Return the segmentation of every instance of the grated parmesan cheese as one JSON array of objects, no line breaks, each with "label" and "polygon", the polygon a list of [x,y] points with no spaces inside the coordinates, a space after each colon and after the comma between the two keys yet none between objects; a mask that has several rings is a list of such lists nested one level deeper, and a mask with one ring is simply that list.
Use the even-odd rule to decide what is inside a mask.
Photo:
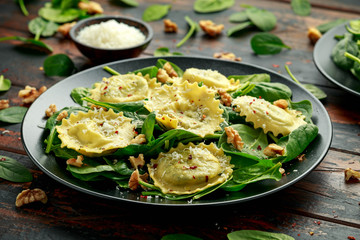
[{"label": "grated parmesan cheese", "polygon": [[114,20],[108,20],[110,21],[103,22],[85,27],[85,28],[80,31],[77,37],[77,40],[82,43],[95,47],[111,49],[130,47],[137,45],[145,41],[145,36],[140,30],[136,28],[123,23],[120,23]]}]

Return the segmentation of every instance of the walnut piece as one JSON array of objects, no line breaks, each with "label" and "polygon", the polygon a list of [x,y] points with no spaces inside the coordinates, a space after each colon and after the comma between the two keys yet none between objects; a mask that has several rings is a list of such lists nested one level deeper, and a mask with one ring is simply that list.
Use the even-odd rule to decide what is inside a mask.
[{"label": "walnut piece", "polygon": [[310,27],[308,30],[307,35],[310,40],[312,44],[315,44],[322,36],[321,32],[316,28],[314,27]]},{"label": "walnut piece", "polygon": [[68,112],[66,110],[62,110],[64,111],[60,112],[56,119],[57,121],[61,121],[62,119],[67,117],[68,116]]},{"label": "walnut piece", "polygon": [[18,195],[15,203],[16,207],[20,207],[26,204],[28,204],[34,202],[39,201],[45,204],[46,202],[47,204],[47,197],[44,191],[38,188],[37,188],[30,190],[31,189],[24,190],[20,193]]},{"label": "walnut piece", "polygon": [[68,37],[71,29],[76,23],[76,21],[73,22],[69,23],[67,23],[63,24],[58,27],[57,31],[63,35],[64,37]]},{"label": "walnut piece", "polygon": [[147,182],[148,177],[148,173],[141,175],[140,174],[137,168],[131,175],[129,180],[128,185],[131,190],[136,190],[140,184],[139,185],[139,180],[146,182]]},{"label": "walnut piece", "polygon": [[178,77],[178,75],[169,62],[166,62],[163,67],[164,71],[165,70],[169,77],[173,78],[174,77]]},{"label": "walnut piece", "polygon": [[169,19],[165,19],[163,20],[164,26],[164,32],[169,33],[176,33],[178,31],[178,27],[177,24]]},{"label": "walnut piece", "polygon": [[4,109],[9,108],[9,100],[7,99],[3,99],[1,100],[0,101],[0,110]]},{"label": "walnut piece", "polygon": [[57,110],[57,108],[55,104],[50,104],[50,105],[45,111],[45,113],[47,117],[51,117]]},{"label": "walnut piece", "polygon": [[225,131],[227,136],[227,143],[232,144],[237,150],[241,151],[243,149],[244,143],[243,141],[242,143],[242,139],[237,131],[231,127],[225,127]]},{"label": "walnut piece", "polygon": [[140,168],[144,166],[145,164],[145,162],[143,154],[139,154],[139,155],[136,159],[134,156],[130,156],[129,159],[130,162],[133,168],[138,169],[139,166]]},{"label": "walnut piece", "polygon": [[286,109],[288,106],[288,102],[284,99],[280,99],[275,101],[274,100],[273,105],[283,109]]},{"label": "walnut piece", "polygon": [[77,167],[81,167],[85,164],[83,162],[84,158],[83,155],[78,155],[76,159],[75,158],[71,158],[66,161],[67,164],[70,165]]},{"label": "walnut piece", "polygon": [[130,141],[130,144],[141,144],[146,143],[146,141],[145,134],[140,134],[138,135],[133,139]]},{"label": "walnut piece", "polygon": [[41,94],[47,90],[48,89],[44,86],[43,86],[38,90],[35,88],[27,85],[25,88],[25,89],[19,91],[18,94],[19,97],[22,98],[22,102],[25,104],[29,104],[34,102]]},{"label": "walnut piece", "polygon": [[345,180],[348,181],[351,179],[359,179],[360,177],[360,172],[350,169],[352,168],[347,168],[344,173],[345,173]]},{"label": "walnut piece", "polygon": [[156,76],[158,81],[162,83],[164,83],[168,82],[171,78],[170,77],[164,69],[160,68],[159,70],[158,68],[157,76]]},{"label": "walnut piece", "polygon": [[282,147],[276,144],[272,143],[273,144],[269,144],[263,151],[264,155],[271,157],[275,157],[277,155],[282,155],[280,156],[284,155],[285,151],[286,150]]},{"label": "walnut piece", "polygon": [[99,3],[93,1],[83,2],[85,1],[81,1],[78,3],[78,7],[83,10],[86,10],[88,14],[101,14],[103,13],[103,9]]},{"label": "walnut piece", "polygon": [[232,97],[224,90],[223,89],[219,89],[218,91],[218,95],[219,94],[221,99],[220,100],[221,104],[225,105],[226,106],[231,106],[232,101]]},{"label": "walnut piece", "polygon": [[285,169],[283,168],[279,168],[279,172],[282,174],[286,173],[285,172]]},{"label": "walnut piece", "polygon": [[213,56],[215,58],[227,60],[238,61],[238,62],[242,61],[242,58],[240,57],[235,57],[237,56],[233,53],[229,52],[223,52],[219,53],[214,53]]},{"label": "walnut piece", "polygon": [[213,37],[217,36],[217,35],[221,34],[222,30],[224,29],[224,25],[223,24],[219,24],[217,25],[213,22],[210,20],[202,20],[198,22],[202,30],[207,34]]}]

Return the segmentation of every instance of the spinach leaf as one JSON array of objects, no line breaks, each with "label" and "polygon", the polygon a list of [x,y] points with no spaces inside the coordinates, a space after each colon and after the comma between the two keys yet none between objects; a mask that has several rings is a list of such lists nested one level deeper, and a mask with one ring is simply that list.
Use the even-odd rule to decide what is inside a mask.
[{"label": "spinach leaf", "polygon": [[119,159],[121,160],[116,159],[113,161],[110,160],[106,158],[104,158],[107,164],[112,167],[114,171],[115,171],[121,175],[126,176],[130,176],[132,174],[133,170],[130,169],[127,164],[125,160]]},{"label": "spinach leaf", "polygon": [[169,49],[165,47],[161,47],[155,50],[153,55],[156,56],[170,56],[183,55],[183,53],[179,52],[173,52],[171,53]]},{"label": "spinach leaf", "polygon": [[26,168],[21,164],[15,160],[9,157],[4,156],[0,156],[0,178],[2,178],[9,181],[16,182],[29,182],[33,179],[32,175],[27,168]]},{"label": "spinach leaf", "polygon": [[150,78],[153,78],[157,76],[158,68],[159,67],[154,66],[150,66],[148,67],[147,67],[133,71],[134,75],[135,74],[141,73],[144,77],[145,76],[148,74]]},{"label": "spinach leaf", "polygon": [[158,59],[157,64],[156,62],[156,67],[159,68],[163,68],[164,64],[165,65],[168,61],[169,63],[173,68],[174,70],[178,75],[178,77],[182,77],[183,75],[183,70],[175,64],[164,59]]},{"label": "spinach leaf", "polygon": [[185,19],[188,24],[190,27],[189,31],[187,33],[182,40],[178,43],[177,43],[176,47],[180,47],[194,34],[199,31],[199,25],[189,17],[187,16],[185,16]]},{"label": "spinach leaf", "polygon": [[196,0],[194,3],[193,7],[196,12],[202,13],[206,13],[217,12],[225,10],[233,6],[235,1],[233,0]]},{"label": "spinach leaf", "polygon": [[195,237],[191,235],[187,234],[169,234],[164,236],[160,239],[163,240],[202,240],[201,238]]},{"label": "spinach leaf", "polygon": [[283,84],[274,82],[275,83],[269,82],[259,82],[261,83],[256,83],[254,88],[249,92],[248,91],[247,95],[259,98],[260,97],[270,102],[277,101],[275,100],[282,99],[290,99],[292,95],[292,93],[291,89],[287,86]]},{"label": "spinach leaf", "polygon": [[53,50],[50,46],[39,40],[32,39],[28,39],[20,36],[8,36],[10,37],[6,37],[0,38],[0,43],[1,41],[14,40],[20,41],[22,42],[29,45],[31,47],[33,47],[38,50],[43,51],[47,53],[49,53],[53,51]]},{"label": "spinach leaf", "polygon": [[82,100],[86,101],[90,103],[94,104],[98,106],[104,107],[108,109],[112,108],[115,112],[135,112],[141,109],[144,105],[143,101],[131,102],[112,103],[102,102],[94,100],[88,97],[84,97]]},{"label": "spinach leaf", "polygon": [[229,20],[230,22],[235,23],[239,23],[244,22],[249,20],[248,15],[247,17],[246,11],[239,11],[241,12],[237,12],[230,15]]},{"label": "spinach leaf", "polygon": [[227,35],[228,37],[236,35],[243,30],[249,27],[249,26],[253,26],[253,23],[249,21],[247,21],[242,23],[235,25],[237,26],[232,27],[227,30]]},{"label": "spinach leaf", "polygon": [[333,49],[331,55],[331,57],[334,63],[339,67],[345,70],[350,70],[353,66],[353,60],[350,59],[345,56],[345,52],[347,52],[353,55],[357,55],[359,50],[357,45],[355,41],[353,41],[352,36],[351,34],[346,33],[343,39],[338,42]]},{"label": "spinach leaf", "polygon": [[74,101],[76,103],[82,106],[84,106],[87,104],[84,104],[83,98],[89,96],[90,92],[89,93],[89,88],[79,87],[77,88],[75,88],[72,90],[70,95]]},{"label": "spinach leaf", "polygon": [[311,5],[309,1],[310,0],[291,0],[291,5],[293,12],[297,15],[303,16],[307,16],[311,14]]},{"label": "spinach leaf", "polygon": [[29,108],[18,106],[14,106],[4,109],[0,110],[0,120],[1,122],[12,123],[21,123],[28,109]]},{"label": "spinach leaf", "polygon": [[312,113],[313,111],[311,102],[308,100],[303,100],[299,102],[295,102],[289,101],[289,108],[295,110],[299,111],[305,116],[305,120],[306,122],[311,124],[312,123],[311,116],[312,118]]},{"label": "spinach leaf", "polygon": [[118,0],[119,2],[124,4],[128,6],[135,7],[136,7],[140,4],[135,0]]},{"label": "spinach leaf", "polygon": [[268,33],[259,33],[254,35],[251,39],[251,46],[254,52],[259,55],[276,54],[281,52],[283,48],[291,49],[292,48],[284,44],[282,40],[275,35]]},{"label": "spinach leaf", "polygon": [[250,8],[248,8],[245,10],[248,17],[253,24],[258,28],[263,31],[269,31],[273,29],[276,26],[277,20],[274,14],[268,11],[263,9],[259,9],[254,7]]},{"label": "spinach leaf", "polygon": [[320,25],[316,27],[322,34],[326,33],[326,32],[335,27],[341,24],[343,24],[349,21],[346,19],[339,18],[341,19],[337,19]]},{"label": "spinach leaf", "polygon": [[260,74],[242,75],[232,75],[228,76],[229,81],[231,79],[238,80],[243,84],[247,82],[253,83],[266,82],[270,82],[270,75],[265,73],[260,73]]},{"label": "spinach leaf", "polygon": [[75,66],[73,62],[67,55],[63,54],[56,54],[46,58],[43,64],[44,71],[47,76],[67,76],[71,75],[74,71],[75,70]]},{"label": "spinach leaf", "polygon": [[354,61],[354,65],[353,66],[350,70],[352,74],[360,80],[360,50],[359,53],[357,57],[347,52],[345,52],[345,57],[346,57]]},{"label": "spinach leaf", "polygon": [[8,91],[10,89],[11,85],[11,81],[8,79],[3,77],[5,76],[1,75],[0,76],[0,91]]},{"label": "spinach leaf", "polygon": [[236,231],[232,232],[227,235],[228,239],[229,240],[255,240],[259,239],[278,240],[295,240],[294,238],[288,235],[280,233],[267,232],[255,230],[239,230],[241,231]]},{"label": "spinach leaf", "polygon": [[156,121],[156,114],[152,112],[152,113],[149,114],[145,120],[141,130],[141,133],[145,135],[146,140],[148,143],[152,141],[154,137],[153,138],[153,133]]},{"label": "spinach leaf", "polygon": [[50,21],[58,23],[64,23],[76,20],[78,18],[82,15],[82,10],[77,9],[73,8],[65,9],[58,8],[54,8],[47,6],[45,6],[39,10],[38,15],[47,20]]},{"label": "spinach leaf", "polygon": [[47,21],[40,17],[38,17],[31,20],[28,25],[28,28],[31,33],[35,35],[35,40],[39,40],[40,36],[44,37],[48,37],[52,36],[56,33],[59,26],[60,25],[51,21]]},{"label": "spinach leaf", "polygon": [[171,8],[171,5],[167,5],[155,4],[154,5],[150,5],[150,6],[146,8],[143,14],[142,19],[147,22],[155,21],[160,19],[166,16]]}]

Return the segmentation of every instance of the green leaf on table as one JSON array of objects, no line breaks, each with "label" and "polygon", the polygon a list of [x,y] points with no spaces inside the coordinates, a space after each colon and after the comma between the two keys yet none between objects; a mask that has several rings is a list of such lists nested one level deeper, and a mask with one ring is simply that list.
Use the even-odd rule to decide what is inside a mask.
[{"label": "green leaf on table", "polygon": [[244,22],[249,20],[249,18],[245,10],[243,11],[237,12],[230,15],[229,20],[230,22],[235,23],[239,23]]},{"label": "green leaf on table", "polygon": [[333,21],[327,22],[316,27],[323,35],[325,33],[334,27],[339,26],[337,25],[343,24],[349,21],[346,19],[340,19],[342,18],[334,20]]},{"label": "green leaf on table", "polygon": [[237,34],[243,30],[248,28],[249,26],[253,26],[254,24],[250,21],[245,21],[245,22],[238,24],[232,27],[227,30],[227,36],[229,37]]},{"label": "green leaf on table", "polygon": [[0,156],[0,178],[2,178],[9,181],[16,182],[29,182],[33,179],[32,175],[27,168],[26,168],[21,164],[15,160],[9,157],[4,156]]},{"label": "green leaf on table", "polygon": [[292,48],[288,46],[283,43],[283,42],[280,38],[273,34],[267,33],[259,33],[254,35],[251,39],[251,46],[255,54],[262,55],[276,54],[281,52],[283,48],[290,49]]},{"label": "green leaf on table", "polygon": [[8,91],[10,89],[11,85],[11,81],[8,79],[3,77],[5,76],[1,75],[0,76],[0,91]]},{"label": "green leaf on table", "polygon": [[291,6],[293,11],[296,15],[303,16],[307,16],[311,14],[311,5],[309,1],[310,0],[291,0]]},{"label": "green leaf on table", "polygon": [[49,21],[52,21],[58,23],[64,23],[73,21],[80,17],[83,13],[83,11],[79,9],[71,8],[63,10],[64,9],[58,8],[53,8],[48,6],[44,6],[46,7],[41,8],[38,13],[41,17]]},{"label": "green leaf on table", "polygon": [[140,4],[135,0],[116,0],[119,1],[121,3],[125,4],[125,5],[133,7],[136,7]]},{"label": "green leaf on table", "polygon": [[28,25],[28,28],[31,33],[35,35],[35,39],[38,40],[40,36],[44,37],[48,37],[52,36],[56,33],[59,26],[60,25],[51,21],[47,21],[40,17],[38,17],[31,20]]},{"label": "green leaf on table", "polygon": [[74,71],[75,70],[75,66],[72,60],[65,54],[56,54],[46,58],[43,64],[45,74],[48,76],[67,76],[71,75]]},{"label": "green leaf on table", "polygon": [[155,21],[160,19],[166,16],[171,8],[171,5],[167,5],[155,4],[154,5],[150,5],[150,6],[146,8],[143,14],[142,19],[147,22]]},{"label": "green leaf on table", "polygon": [[27,10],[25,5],[24,0],[17,0],[17,1],[24,16],[28,16],[29,14],[28,10]]},{"label": "green leaf on table", "polygon": [[227,235],[228,239],[229,240],[256,240],[260,239],[277,240],[295,240],[294,238],[288,235],[280,233],[267,232],[263,231],[253,230],[238,230],[240,231],[235,231],[230,233]]},{"label": "green leaf on table", "polygon": [[187,234],[169,234],[164,236],[160,239],[163,240],[202,240],[201,238],[195,237],[191,235]]},{"label": "green leaf on table", "polygon": [[263,9],[259,9],[254,7],[250,8],[248,8],[245,10],[248,17],[253,24],[258,28],[263,31],[269,31],[275,28],[277,21],[276,16],[272,13],[268,11]]},{"label": "green leaf on table", "polygon": [[6,37],[0,38],[0,43],[1,41],[14,40],[20,41],[22,42],[29,45],[29,46],[34,48],[38,50],[44,51],[48,53],[53,51],[52,48],[43,42],[39,40],[32,39],[28,39],[20,36],[8,36],[10,37]]},{"label": "green leaf on table", "polygon": [[193,7],[196,12],[202,13],[206,13],[217,12],[225,10],[233,6],[235,2],[234,0],[196,0],[194,3]]},{"label": "green leaf on table", "polygon": [[199,31],[199,25],[189,17],[187,16],[185,16],[185,19],[189,26],[190,26],[189,30],[182,40],[178,43],[177,43],[176,47],[180,47],[194,34],[198,31]]},{"label": "green leaf on table", "polygon": [[29,108],[18,106],[13,106],[15,107],[11,107],[4,109],[0,110],[0,120],[1,122],[12,123],[21,123],[28,109]]},{"label": "green leaf on table", "polygon": [[170,52],[169,48],[165,47],[160,47],[155,50],[153,55],[156,56],[170,56],[183,55],[183,53],[179,52]]}]

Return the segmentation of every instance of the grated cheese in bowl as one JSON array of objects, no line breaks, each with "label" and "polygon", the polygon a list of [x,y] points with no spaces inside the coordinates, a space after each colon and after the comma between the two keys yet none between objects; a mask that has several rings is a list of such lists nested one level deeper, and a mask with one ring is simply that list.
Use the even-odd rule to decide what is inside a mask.
[{"label": "grated cheese in bowl", "polygon": [[123,23],[120,23],[113,19],[108,21],[97,24],[90,25],[84,28],[78,33],[77,40],[82,43],[88,45],[95,47],[109,49],[125,48],[135,46],[144,42],[146,37],[140,30],[136,28]]}]

